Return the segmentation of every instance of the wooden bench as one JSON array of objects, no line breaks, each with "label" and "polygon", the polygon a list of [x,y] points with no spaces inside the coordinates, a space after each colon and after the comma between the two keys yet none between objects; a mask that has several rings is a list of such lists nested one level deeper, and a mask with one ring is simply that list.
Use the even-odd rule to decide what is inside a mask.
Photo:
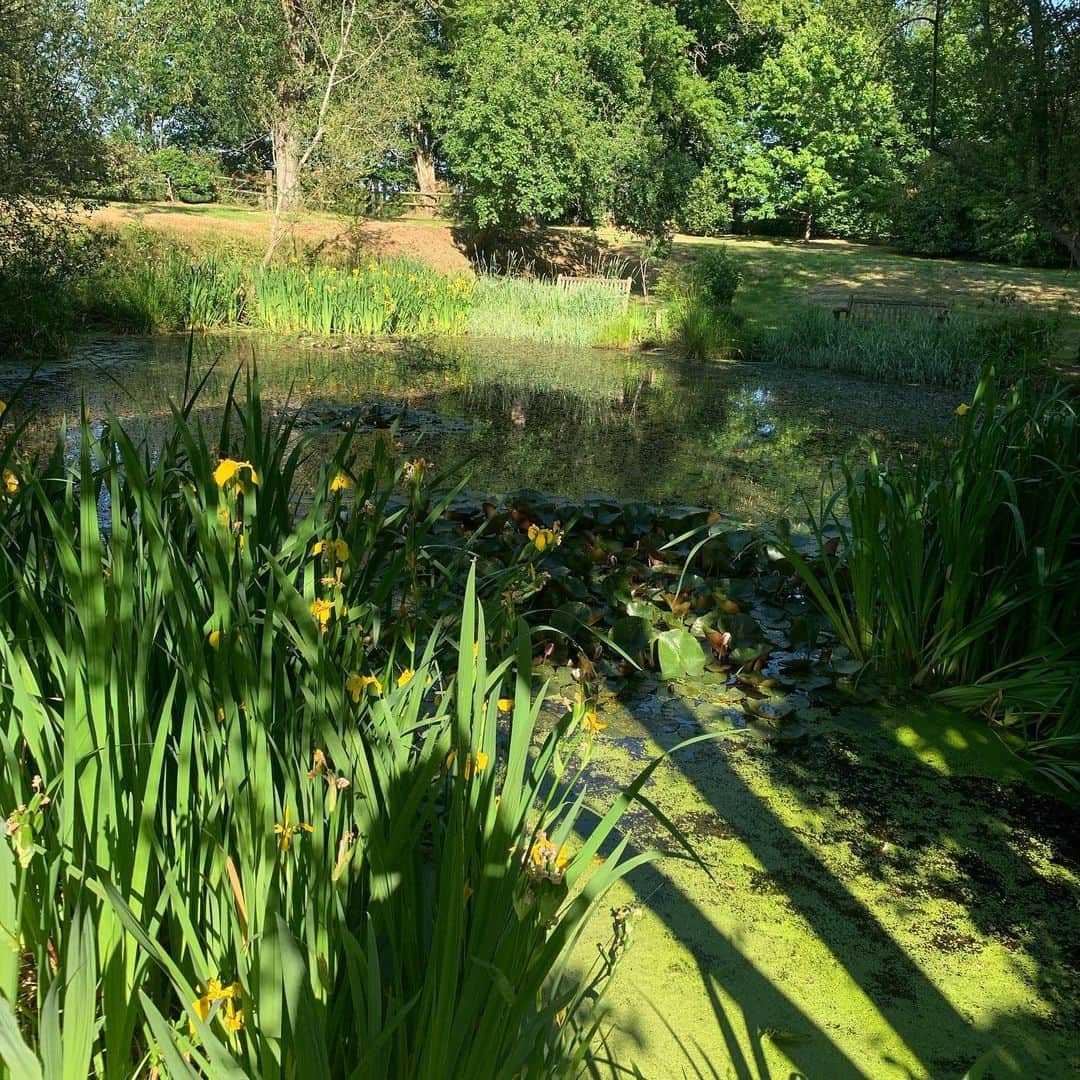
[{"label": "wooden bench", "polygon": [[861,295],[852,293],[845,305],[833,308],[834,319],[876,319],[880,321],[898,322],[920,317],[933,319],[940,322],[946,321],[949,317],[949,305],[940,302],[905,299],[876,294]]},{"label": "wooden bench", "polygon": [[628,278],[617,278],[598,276],[575,276],[560,274],[557,278],[556,283],[559,288],[569,292],[585,287],[595,287],[607,289],[621,296],[623,314],[628,310],[632,285],[632,280]]}]

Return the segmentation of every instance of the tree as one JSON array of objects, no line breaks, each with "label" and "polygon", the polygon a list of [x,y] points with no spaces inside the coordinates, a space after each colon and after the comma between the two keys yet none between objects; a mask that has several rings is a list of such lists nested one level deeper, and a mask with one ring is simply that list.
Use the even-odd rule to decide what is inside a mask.
[{"label": "tree", "polygon": [[904,166],[911,162],[915,141],[901,123],[893,91],[877,74],[873,43],[852,28],[840,33],[834,21],[817,12],[785,36],[782,46],[747,78],[747,110],[742,122],[744,151],[731,178],[733,191],[744,203],[748,217],[768,217],[791,212],[802,218],[804,238],[809,240],[818,224],[839,232],[866,232],[902,184]]},{"label": "tree", "polygon": [[668,11],[641,0],[624,0],[602,5],[579,0],[553,5],[534,0],[494,0],[457,10],[448,30],[447,94],[437,118],[439,143],[453,175],[464,188],[467,212],[476,225],[515,225],[527,220],[548,221],[569,218],[596,223],[607,214],[632,227],[654,230],[673,215],[679,185],[672,177],[685,178],[687,158],[712,106],[705,85],[695,76],[685,53],[690,40]]},{"label": "tree", "polygon": [[59,0],[8,0],[0,6],[0,352],[57,346],[52,330],[59,328],[71,278],[82,265],[82,250],[73,242],[74,220],[70,212],[81,200],[87,184],[99,176],[102,168],[100,145],[81,90],[82,59],[75,4]]}]

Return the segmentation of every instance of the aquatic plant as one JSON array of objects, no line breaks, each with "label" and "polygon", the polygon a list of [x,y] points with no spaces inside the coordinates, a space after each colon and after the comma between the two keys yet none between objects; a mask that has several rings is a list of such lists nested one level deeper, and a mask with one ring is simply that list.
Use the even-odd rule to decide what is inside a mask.
[{"label": "aquatic plant", "polygon": [[648,322],[623,311],[623,295],[602,285],[587,285],[568,291],[547,280],[484,274],[477,281],[474,302],[469,317],[469,333],[477,336],[515,338],[554,344],[579,345],[628,345],[649,335]]},{"label": "aquatic plant", "polygon": [[1043,391],[1024,379],[998,403],[992,373],[982,380],[971,401],[959,404],[957,444],[936,446],[914,462],[879,463],[875,455],[864,468],[841,463],[839,488],[810,516],[815,555],[799,547],[788,534],[779,544],[844,646],[862,663],[879,662],[946,701],[982,713],[1005,732],[1019,735],[1057,780],[1080,787],[1080,627],[1075,616],[1080,607],[1080,429],[1074,403],[1065,390]]},{"label": "aquatic plant", "polygon": [[1040,364],[1053,352],[1055,326],[1037,315],[1012,312],[990,315],[953,313],[947,321],[914,318],[899,322],[836,320],[829,310],[807,305],[795,311],[781,326],[760,335],[754,346],[760,358],[779,365],[848,372],[886,381],[910,382],[973,389],[986,365],[993,365],[1000,378],[1009,383]]},{"label": "aquatic plant", "polygon": [[0,848],[0,925],[11,947],[0,954],[0,1056],[17,1074],[124,1077],[153,1069],[173,1076],[488,1075],[492,1061],[514,1073],[554,1077],[576,1072],[590,1056],[619,948],[604,951],[590,974],[569,969],[570,952],[609,885],[655,853],[630,854],[617,822],[659,763],[654,762],[576,839],[586,804],[578,781],[596,731],[584,696],[541,738],[528,633],[518,627],[511,656],[492,656],[482,599],[508,580],[496,571],[479,592],[467,549],[433,542],[453,492],[435,498],[427,462],[398,467],[381,439],[368,468],[353,470],[347,434],[307,491],[298,480],[309,450],[287,410],[268,417],[253,384],[243,402],[230,399],[215,443],[190,421],[192,400],[174,409],[175,429],[159,449],[139,448],[115,422],[98,438],[82,423],[76,463],[65,467],[63,439],[39,470],[15,458],[15,432],[0,444],[5,480],[0,506],[5,542],[0,571],[0,803],[8,823]]}]

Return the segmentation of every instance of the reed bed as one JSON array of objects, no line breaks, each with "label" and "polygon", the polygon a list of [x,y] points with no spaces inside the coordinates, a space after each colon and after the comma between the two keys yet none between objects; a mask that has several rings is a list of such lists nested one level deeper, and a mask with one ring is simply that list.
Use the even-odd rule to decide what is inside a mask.
[{"label": "reed bed", "polygon": [[[602,950],[591,973],[570,969],[571,949],[611,883],[655,854],[630,854],[616,823],[656,767],[652,763],[612,805],[597,808],[585,841],[576,838],[586,806],[579,782],[595,736],[582,699],[551,732],[540,735],[529,636],[497,599],[529,568],[526,559],[476,580],[467,548],[433,536],[451,494],[435,497],[427,462],[397,463],[382,441],[365,471],[353,471],[348,434],[307,492],[296,482],[309,451],[286,410],[268,417],[254,385],[240,401],[231,397],[214,440],[191,422],[192,400],[176,407],[174,432],[152,453],[111,422],[98,440],[82,425],[75,462],[65,462],[65,440],[38,469],[16,458],[17,430],[0,440],[0,624],[0,805],[7,820],[0,865],[0,1057],[18,1077],[323,1077],[572,1076],[589,1067],[621,943]],[[508,654],[493,653],[490,610],[501,613]]]},{"label": "reed bed", "polygon": [[1044,319],[1029,315],[978,316],[955,313],[946,321],[912,319],[899,323],[837,321],[827,309],[806,306],[783,325],[762,335],[754,348],[762,359],[780,365],[846,372],[884,381],[911,382],[973,390],[985,365],[993,364],[1000,378],[1009,383],[1043,362],[1053,349],[1053,327]]},{"label": "reed bed", "polygon": [[195,256],[176,244],[166,244],[147,250],[121,248],[95,280],[87,303],[93,316],[143,332],[245,326],[279,332],[353,336],[459,334],[466,330],[473,286],[467,277],[447,277],[409,260],[374,261],[349,269],[293,261],[264,268],[239,256],[210,253]]},{"label": "reed bed", "polygon": [[843,645],[857,661],[880,664],[952,704],[983,713],[1002,733],[1038,756],[1041,767],[1060,784],[1080,790],[1080,542],[1080,427],[1074,401],[1064,390],[1045,391],[1025,379],[999,401],[990,374],[980,384],[972,400],[959,404],[956,444],[935,447],[914,462],[881,464],[874,455],[864,468],[842,463],[837,488],[811,517],[816,558],[786,539],[780,544]]},{"label": "reed bed", "polygon": [[563,290],[552,281],[485,274],[478,279],[468,325],[470,334],[483,337],[517,338],[543,343],[573,345],[628,345],[650,336],[649,322],[645,312],[623,313],[623,297],[606,287],[584,285],[572,291]]},{"label": "reed bed", "polygon": [[602,287],[564,291],[548,280],[481,274],[480,278],[449,276],[407,259],[375,260],[346,268],[297,259],[262,267],[243,255],[209,252],[196,255],[177,243],[136,236],[131,241],[121,241],[84,291],[83,304],[90,318],[142,332],[246,326],[277,332],[352,336],[475,335],[551,343],[624,347],[656,335],[648,314],[634,305],[624,313],[621,297]]}]

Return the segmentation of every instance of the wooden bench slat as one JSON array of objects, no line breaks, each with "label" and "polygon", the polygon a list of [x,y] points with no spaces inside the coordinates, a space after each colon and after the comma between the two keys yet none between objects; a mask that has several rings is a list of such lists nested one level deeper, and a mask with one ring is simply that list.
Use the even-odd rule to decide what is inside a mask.
[{"label": "wooden bench slat", "polygon": [[559,274],[556,280],[557,286],[566,291],[574,291],[583,287],[598,287],[622,294],[622,309],[624,313],[628,310],[632,284],[631,278],[616,278],[597,276],[578,276]]},{"label": "wooden bench slat", "polygon": [[858,312],[868,316],[875,315],[897,321],[909,316],[916,316],[922,314],[940,321],[948,320],[950,309],[949,305],[940,301],[919,300],[879,295],[860,295],[853,293],[849,296],[847,304],[833,309],[834,318],[838,320],[842,317],[853,319]]}]

